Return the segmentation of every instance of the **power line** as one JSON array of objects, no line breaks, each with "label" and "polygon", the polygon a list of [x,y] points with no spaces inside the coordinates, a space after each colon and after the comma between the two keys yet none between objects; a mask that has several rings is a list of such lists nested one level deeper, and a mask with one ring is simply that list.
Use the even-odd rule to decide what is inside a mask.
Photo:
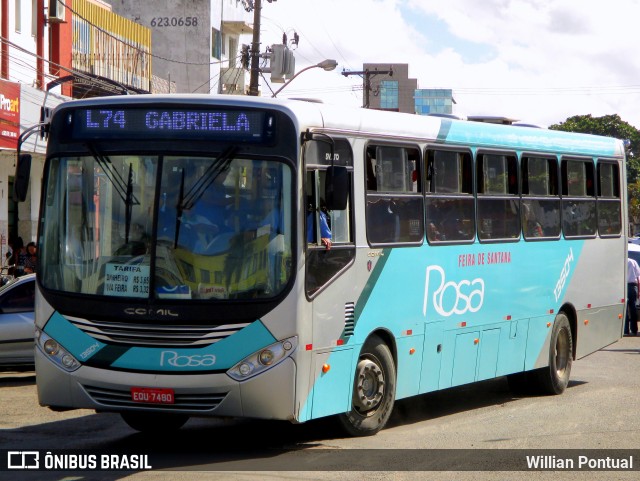
[{"label": "power line", "polygon": [[69,10],[74,15],[83,20],[96,29],[115,40],[124,44],[139,52],[154,58],[177,64],[186,65],[202,66],[207,65],[216,65],[224,62],[227,60],[222,60],[215,62],[190,62],[171,59],[154,54],[149,51],[140,48],[136,45],[127,42],[98,26],[79,14],[69,6],[65,4],[62,0],[55,0]]},{"label": "power line", "polygon": [[[0,36],[0,43],[4,43],[26,54],[41,60],[80,79],[87,80],[91,85],[114,88],[114,84],[109,84],[85,72],[64,66],[51,61],[28,50]],[[128,92],[137,90],[134,88],[125,86],[114,80],[110,80],[115,84],[119,85],[123,90]],[[52,78],[58,78],[49,76],[48,76]]]}]

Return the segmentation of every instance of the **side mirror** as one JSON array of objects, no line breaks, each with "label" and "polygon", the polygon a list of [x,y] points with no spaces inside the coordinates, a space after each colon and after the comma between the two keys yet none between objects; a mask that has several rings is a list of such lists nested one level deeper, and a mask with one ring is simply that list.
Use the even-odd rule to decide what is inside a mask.
[{"label": "side mirror", "polygon": [[29,185],[32,156],[29,154],[21,154],[18,158],[15,175],[13,195],[13,200],[16,202],[24,202],[26,199]]},{"label": "side mirror", "polygon": [[344,210],[347,206],[349,191],[349,175],[346,167],[338,166],[331,166],[326,170],[325,185],[325,194],[324,196],[326,204],[328,210]]}]

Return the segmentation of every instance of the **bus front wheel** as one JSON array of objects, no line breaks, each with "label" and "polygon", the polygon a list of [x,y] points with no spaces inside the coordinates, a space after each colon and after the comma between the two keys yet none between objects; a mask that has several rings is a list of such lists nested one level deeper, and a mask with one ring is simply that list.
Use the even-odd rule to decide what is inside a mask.
[{"label": "bus front wheel", "polygon": [[573,341],[571,329],[567,316],[561,312],[556,316],[551,335],[549,353],[549,365],[534,372],[537,386],[543,392],[547,394],[562,394],[568,386],[573,357]]},{"label": "bus front wheel", "polygon": [[121,417],[131,428],[144,433],[163,433],[180,429],[190,417],[186,415],[157,413],[139,412],[121,412]]},{"label": "bus front wheel", "polygon": [[364,345],[356,369],[352,397],[351,410],[339,416],[340,423],[346,432],[352,436],[366,436],[375,434],[383,428],[390,416],[394,405],[396,382],[396,371],[392,355],[387,345],[378,336],[372,336]]}]

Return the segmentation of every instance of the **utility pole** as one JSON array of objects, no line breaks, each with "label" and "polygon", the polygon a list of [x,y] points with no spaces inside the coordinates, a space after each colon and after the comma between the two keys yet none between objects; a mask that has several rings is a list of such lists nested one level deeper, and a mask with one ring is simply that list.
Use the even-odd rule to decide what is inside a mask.
[{"label": "utility pole", "polygon": [[347,71],[343,70],[342,73],[343,76],[347,77],[351,75],[360,75],[363,79],[363,108],[370,108],[370,96],[369,96],[371,89],[371,78],[377,75],[386,75],[393,76],[393,71],[390,66],[389,70],[377,70],[377,67],[375,70],[371,71],[367,69],[363,71]]},{"label": "utility pole", "polygon": [[261,0],[254,0],[253,10],[254,8],[254,18],[253,33],[251,51],[250,80],[248,96],[259,96],[259,89],[258,85],[260,69],[259,65],[260,59],[260,36]]}]

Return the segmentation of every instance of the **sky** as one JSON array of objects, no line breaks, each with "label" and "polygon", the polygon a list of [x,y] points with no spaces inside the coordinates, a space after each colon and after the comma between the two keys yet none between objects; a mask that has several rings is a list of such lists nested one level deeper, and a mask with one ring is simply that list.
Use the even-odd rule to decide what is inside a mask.
[{"label": "sky", "polygon": [[[640,44],[640,0],[275,0],[271,3],[263,0],[261,38],[261,51],[271,44],[282,43],[283,32],[291,39],[296,31],[299,37],[299,46],[290,45],[296,58],[296,72],[325,59],[336,59],[338,67],[330,73],[316,67],[303,72],[279,94],[278,98],[299,97],[319,99],[326,103],[362,106],[362,78],[356,75],[344,76],[342,71],[361,71],[364,63],[408,63],[410,78],[417,78],[419,88],[450,88],[456,102],[453,113],[460,116],[473,115],[505,116],[544,127],[564,121],[571,116],[591,114],[595,117],[614,114],[640,129],[640,56],[637,51]],[[269,93],[268,81],[261,80],[262,94]],[[272,84],[271,89],[281,88],[282,84]]]}]

